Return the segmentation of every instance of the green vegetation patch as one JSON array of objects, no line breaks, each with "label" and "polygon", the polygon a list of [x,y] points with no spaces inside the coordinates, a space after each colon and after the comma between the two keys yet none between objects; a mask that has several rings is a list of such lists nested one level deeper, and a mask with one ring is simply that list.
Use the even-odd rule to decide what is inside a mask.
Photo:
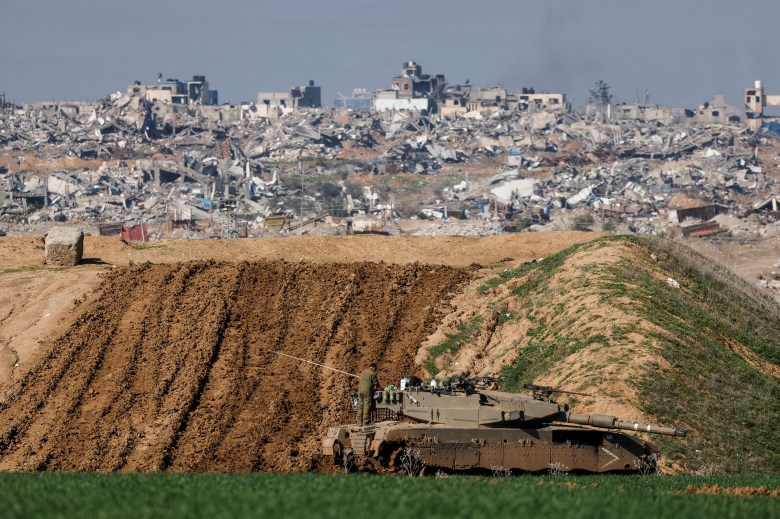
[{"label": "green vegetation patch", "polygon": [[[600,377],[621,373],[634,351],[616,348],[637,333],[644,335],[643,349],[662,357],[663,363],[647,363],[643,370],[625,379],[641,395],[636,405],[660,424],[687,427],[693,432],[684,440],[653,436],[651,440],[670,461],[702,474],[763,472],[780,474],[780,429],[776,423],[780,410],[780,379],[760,367],[764,363],[770,367],[780,365],[780,307],[768,295],[723,267],[681,245],[661,239],[612,235],[569,248],[543,261],[507,271],[483,285],[485,289],[501,285],[514,278],[525,278],[509,297],[517,298],[523,319],[530,321],[527,334],[515,340],[520,354],[512,365],[501,368],[503,390],[522,391],[522,385],[550,373],[564,358],[586,347],[594,351],[607,348],[599,364],[581,368],[579,379],[598,384]],[[577,251],[612,245],[622,245],[630,250],[622,261],[586,265],[558,287],[550,287],[549,280]],[[616,322],[607,327],[578,326],[588,311],[576,300],[592,294],[630,318],[628,322]],[[560,294],[572,299],[570,305],[558,306],[554,298]],[[748,363],[740,353],[743,349],[758,359]]]},{"label": "green vegetation patch", "polygon": [[[775,422],[780,413],[780,380],[751,366],[728,346],[730,342],[743,345],[767,362],[777,364],[780,360],[780,321],[776,304],[742,279],[702,257],[676,244],[659,240],[633,238],[649,253],[665,258],[658,267],[681,285],[677,288],[654,276],[652,270],[635,261],[626,260],[606,269],[610,280],[601,286],[608,292],[618,292],[622,299],[614,299],[614,304],[654,324],[662,331],[648,335],[657,353],[667,361],[671,368],[651,367],[634,382],[642,395],[641,408],[666,423],[681,424],[694,428],[698,433],[682,442],[663,438],[657,440],[668,457],[684,463],[689,469],[706,472],[780,471],[780,431]],[[634,287],[629,291],[615,288],[620,284]]]},{"label": "green vegetation patch", "polygon": [[501,389],[507,391],[523,391],[523,384],[533,383],[538,376],[548,372],[553,365],[567,357],[593,344],[609,345],[609,338],[602,334],[595,334],[584,339],[578,339],[567,336],[559,336],[546,340],[540,340],[536,338],[544,333],[539,328],[530,331],[533,337],[522,349],[522,354],[512,366],[503,366],[501,372]]},{"label": "green vegetation patch", "polygon": [[535,261],[526,263],[516,268],[500,272],[497,278],[485,281],[478,289],[483,292],[501,285],[511,280],[523,277],[533,271],[539,271],[523,285],[515,289],[516,296],[531,291],[542,283],[548,280],[565,262],[570,257],[582,248],[584,244],[576,244],[540,261]]},{"label": "green vegetation patch", "polygon": [[433,375],[439,371],[436,366],[436,359],[445,353],[455,354],[463,344],[467,343],[478,331],[483,320],[482,316],[477,316],[467,323],[462,323],[459,327],[457,333],[445,334],[446,338],[443,342],[432,346],[428,349],[428,355],[425,361],[423,362],[423,366],[429,374]]},{"label": "green vegetation patch", "polygon": [[497,478],[486,476],[458,476],[417,478],[352,474],[208,474],[134,473],[128,474],[0,473],[0,508],[6,518],[61,517],[135,518],[176,517],[240,518],[245,517],[308,517],[325,518],[366,517],[414,517],[437,518],[514,517],[518,516],[584,518],[669,517],[679,519],[705,517],[778,517],[778,497],[693,494],[695,490],[717,485],[721,488],[776,489],[780,484],[779,476],[664,477],[660,476],[524,476]]}]

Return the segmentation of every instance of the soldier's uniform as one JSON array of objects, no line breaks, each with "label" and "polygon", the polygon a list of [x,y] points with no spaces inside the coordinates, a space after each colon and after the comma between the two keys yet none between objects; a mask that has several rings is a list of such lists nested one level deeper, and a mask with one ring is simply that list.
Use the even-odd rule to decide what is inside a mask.
[{"label": "soldier's uniform", "polygon": [[361,372],[358,393],[357,419],[357,423],[360,427],[367,425],[370,420],[370,414],[372,405],[373,389],[380,387],[377,377],[372,367],[368,367]]}]

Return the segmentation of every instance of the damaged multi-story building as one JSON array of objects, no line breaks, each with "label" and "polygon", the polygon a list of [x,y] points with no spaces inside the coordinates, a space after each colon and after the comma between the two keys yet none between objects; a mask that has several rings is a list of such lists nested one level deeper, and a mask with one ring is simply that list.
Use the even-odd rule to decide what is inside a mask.
[{"label": "damaged multi-story building", "polygon": [[334,107],[337,109],[362,111],[367,112],[371,110],[373,95],[367,88],[354,88],[350,97],[339,92],[334,99]]},{"label": "damaged multi-story building", "polygon": [[570,106],[566,100],[566,95],[562,93],[537,93],[534,88],[523,87],[520,93],[510,93],[504,86],[498,85],[471,91],[466,104],[467,111],[492,111],[503,110],[525,112],[552,111],[570,111]]},{"label": "damaged multi-story building", "polygon": [[289,91],[275,92],[259,92],[257,96],[257,101],[258,105],[264,105],[270,107],[277,107],[293,109],[304,108],[321,108],[321,87],[315,85],[314,81],[310,80],[306,86],[293,87]]},{"label": "damaged multi-story building", "polygon": [[657,122],[668,125],[674,121],[675,115],[669,107],[658,105],[652,105],[640,103],[622,103],[615,106],[610,115],[615,121],[642,122]]},{"label": "damaged multi-story building", "polygon": [[749,128],[756,129],[760,128],[764,123],[771,122],[777,122],[780,118],[777,116],[770,116],[764,113],[765,108],[770,107],[776,107],[780,106],[780,95],[768,95],[765,93],[762,81],[756,80],[753,87],[745,88],[744,99],[744,107],[746,118],[746,123]]},{"label": "damaged multi-story building", "polygon": [[177,79],[162,79],[162,74],[158,74],[158,83],[143,85],[138,80],[127,88],[127,94],[140,94],[148,101],[153,102],[157,101],[169,104],[186,105],[218,105],[218,91],[210,89],[205,75],[194,75],[191,81],[182,82]]},{"label": "damaged multi-story building", "polygon": [[403,64],[400,75],[391,78],[391,89],[376,91],[374,99],[374,110],[378,112],[397,110],[406,110],[427,113],[434,111],[436,107],[435,100],[443,97],[446,82],[444,74],[432,75],[422,73],[422,67],[412,60]]},{"label": "damaged multi-story building", "polygon": [[723,95],[718,94],[710,101],[704,103],[695,109],[672,108],[656,104],[652,105],[646,103],[619,103],[610,112],[610,117],[616,121],[631,122],[660,123],[665,125],[678,124],[700,125],[723,124],[739,122],[738,110],[734,107],[727,105]]},{"label": "damaged multi-story building", "polygon": [[435,75],[423,74],[421,66],[413,61],[404,62],[400,75],[391,78],[391,88],[375,91],[373,107],[376,112],[395,111],[415,111],[423,114],[436,113],[444,116],[475,111],[482,112],[490,112],[502,110],[524,112],[553,111],[570,111],[571,107],[563,93],[538,93],[532,88],[522,88],[521,93],[509,93],[504,86],[499,85],[473,89],[468,80],[463,84],[448,85],[445,76],[441,74]]}]

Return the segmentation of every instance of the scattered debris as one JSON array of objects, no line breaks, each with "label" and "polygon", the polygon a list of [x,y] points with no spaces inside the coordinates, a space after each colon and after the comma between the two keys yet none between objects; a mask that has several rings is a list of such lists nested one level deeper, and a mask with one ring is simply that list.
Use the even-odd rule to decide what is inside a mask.
[{"label": "scattered debris", "polygon": [[[761,150],[773,147],[776,142],[738,124],[678,125],[580,116],[558,108],[535,110],[504,104],[479,112],[448,111],[448,115],[403,111],[368,112],[299,107],[281,111],[247,112],[239,105],[169,104],[151,100],[130,88],[92,103],[50,103],[18,107],[8,104],[0,112],[0,217],[7,225],[50,226],[52,222],[66,222],[88,231],[109,226],[143,227],[144,240],[174,237],[237,237],[289,232],[294,225],[299,232],[340,233],[354,217],[381,220],[384,233],[400,232],[391,224],[399,218],[425,218],[440,222],[422,232],[479,235],[507,230],[591,229],[669,236],[768,236],[777,235],[776,167]],[[396,205],[394,188],[358,180],[366,175],[414,175],[422,178],[446,174],[448,179],[461,168],[465,171],[455,181],[435,180],[443,185],[437,195]]]}]

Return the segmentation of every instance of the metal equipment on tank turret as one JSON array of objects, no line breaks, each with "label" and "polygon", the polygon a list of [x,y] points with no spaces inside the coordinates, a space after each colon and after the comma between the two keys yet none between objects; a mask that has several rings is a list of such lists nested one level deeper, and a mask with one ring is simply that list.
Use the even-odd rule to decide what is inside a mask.
[{"label": "metal equipment on tank turret", "polygon": [[425,469],[452,471],[504,470],[534,472],[553,470],[565,472],[643,472],[655,469],[655,448],[637,436],[617,432],[623,430],[682,437],[687,433],[684,429],[621,421],[617,417],[598,414],[571,414],[567,404],[556,403],[550,397],[555,390],[538,386],[527,386],[533,394],[517,394],[474,387],[486,379],[473,379],[449,388],[408,387],[397,391],[375,392],[377,414],[393,418],[365,427],[348,425],[330,428],[322,442],[323,455],[332,457],[335,464],[347,462],[359,468],[390,472],[402,471],[401,460],[411,455]]}]

